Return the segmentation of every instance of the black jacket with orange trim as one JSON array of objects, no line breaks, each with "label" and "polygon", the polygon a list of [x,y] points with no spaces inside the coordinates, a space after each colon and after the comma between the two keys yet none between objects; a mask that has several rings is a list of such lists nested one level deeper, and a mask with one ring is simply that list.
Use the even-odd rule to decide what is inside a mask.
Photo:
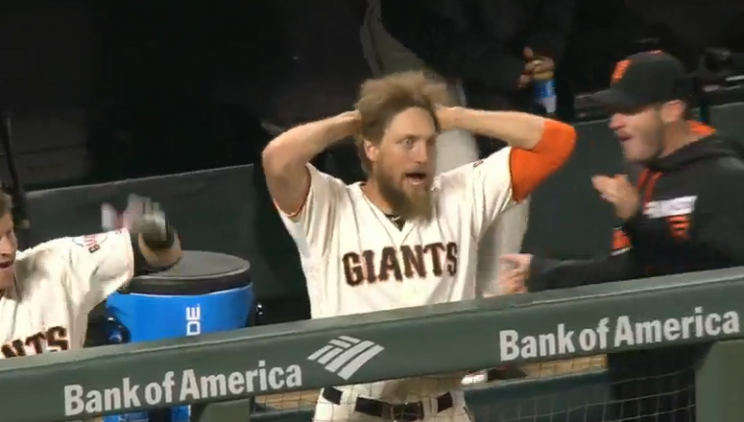
[{"label": "black jacket with orange trim", "polygon": [[744,161],[734,142],[711,130],[707,136],[645,166],[631,170],[629,175],[639,188],[644,204],[637,215],[614,230],[612,255],[604,258],[591,260],[559,261],[533,257],[527,287],[529,291],[537,291],[696,271],[725,268],[744,265]]}]

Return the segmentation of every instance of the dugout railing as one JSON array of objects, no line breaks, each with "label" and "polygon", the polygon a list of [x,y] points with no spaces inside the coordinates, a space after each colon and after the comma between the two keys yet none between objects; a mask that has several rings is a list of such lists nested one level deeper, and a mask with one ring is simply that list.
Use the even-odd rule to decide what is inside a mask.
[{"label": "dugout railing", "polygon": [[[740,318],[744,313],[744,269],[733,269],[530,294],[253,328],[226,333],[148,343],[104,347],[0,361],[0,404],[5,422],[46,422],[83,419],[94,416],[187,403],[219,402],[192,416],[196,422],[233,422],[249,420],[245,406],[237,406],[231,411],[219,412],[219,407],[230,408],[226,402],[255,396],[321,388],[325,386],[480,369],[505,364],[519,364],[640,349],[710,343],[710,349],[696,369],[698,397],[697,410],[700,422],[727,422],[744,419],[744,354]],[[697,328],[685,332],[670,329],[690,321]],[[578,397],[579,404],[610,399],[609,397]],[[322,359],[332,348],[344,349],[333,353],[342,360]],[[530,389],[513,400],[529,400]],[[536,343],[534,351],[524,346]],[[593,384],[602,386],[601,376]],[[537,420],[529,415],[522,420]]]}]

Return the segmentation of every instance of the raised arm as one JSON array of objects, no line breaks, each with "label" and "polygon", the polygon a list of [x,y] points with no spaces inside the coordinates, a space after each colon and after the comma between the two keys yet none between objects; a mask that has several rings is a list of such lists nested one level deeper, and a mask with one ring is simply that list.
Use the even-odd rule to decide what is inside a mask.
[{"label": "raised arm", "polygon": [[325,119],[301,125],[286,131],[270,142],[264,150],[262,156],[262,161],[269,191],[277,207],[288,216],[296,216],[301,210],[305,202],[310,189],[311,178],[307,166],[313,158],[332,144],[354,133],[359,123],[359,116],[357,112],[353,111]]},{"label": "raised arm", "polygon": [[107,230],[118,229],[125,229],[129,231],[134,255],[134,275],[136,276],[168,269],[179,261],[182,255],[180,240],[175,230],[169,223],[159,204],[147,198],[136,195],[130,195],[126,209],[120,214],[111,204],[102,204],[102,227]]},{"label": "raised arm", "polygon": [[576,135],[574,128],[564,123],[534,115],[518,112],[493,112],[454,107],[440,110],[440,119],[444,128],[459,128],[505,141],[513,148],[504,148],[481,162],[453,172],[452,179],[461,179],[470,186],[468,194],[472,197],[474,217],[476,224],[475,230],[479,233],[493,222],[502,211],[514,201],[522,201],[541,183],[565,163],[575,147]]},{"label": "raised arm", "polygon": [[108,204],[104,204],[103,225],[107,228],[118,228],[105,232],[77,237],[57,239],[38,246],[39,250],[51,250],[65,259],[69,271],[62,281],[65,282],[70,294],[86,313],[112,293],[125,285],[133,277],[166,270],[177,263],[181,259],[182,253],[179,237],[174,228],[168,223],[165,215],[158,204],[148,199],[132,195],[124,212],[120,214]]},{"label": "raised arm", "polygon": [[522,112],[504,112],[476,110],[458,107],[452,107],[443,112],[445,124],[504,141],[515,149],[511,149],[509,160],[514,200],[521,201],[544,180],[567,161],[575,146],[576,132],[572,126],[558,121]]}]

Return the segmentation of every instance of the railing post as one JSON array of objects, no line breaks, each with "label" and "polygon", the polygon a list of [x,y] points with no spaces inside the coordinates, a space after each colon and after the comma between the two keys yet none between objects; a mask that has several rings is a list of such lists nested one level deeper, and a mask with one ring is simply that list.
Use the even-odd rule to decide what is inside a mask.
[{"label": "railing post", "polygon": [[744,401],[741,396],[744,391],[744,340],[730,340],[713,343],[703,356],[696,370],[696,402],[697,422],[727,422],[744,420]]}]

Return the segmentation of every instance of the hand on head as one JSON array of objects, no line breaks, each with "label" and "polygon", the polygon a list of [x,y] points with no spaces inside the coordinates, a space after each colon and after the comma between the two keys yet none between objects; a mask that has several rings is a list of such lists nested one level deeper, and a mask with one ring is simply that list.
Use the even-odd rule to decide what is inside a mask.
[{"label": "hand on head", "polygon": [[445,131],[457,128],[455,114],[457,111],[457,107],[453,107],[440,105],[437,105],[436,112],[440,127],[441,131]]},{"label": "hand on head", "polygon": [[341,139],[358,134],[361,129],[361,113],[357,110],[350,110],[352,111],[347,111],[333,117],[336,121],[338,123],[338,127],[344,132],[339,135],[339,139]]}]

